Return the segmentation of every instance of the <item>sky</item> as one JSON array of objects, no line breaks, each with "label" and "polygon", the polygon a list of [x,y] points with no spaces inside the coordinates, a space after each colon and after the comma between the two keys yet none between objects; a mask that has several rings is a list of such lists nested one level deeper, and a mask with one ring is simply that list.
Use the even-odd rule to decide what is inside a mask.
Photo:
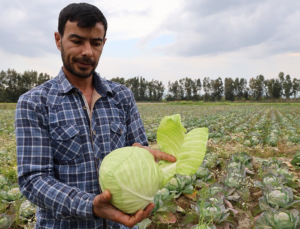
[{"label": "sky", "polygon": [[[107,39],[97,70],[103,78],[110,79],[118,76],[126,79],[138,76],[142,76],[149,81],[153,79],[162,81],[167,87],[168,81],[172,82],[187,77],[194,79],[208,77],[212,79],[231,77],[232,78],[244,78],[248,80],[261,74],[267,79],[276,78],[280,71],[300,80],[300,0],[294,0],[150,0],[94,0],[86,2],[96,6],[103,12],[108,22]],[[49,73],[53,77],[57,75],[62,65],[60,52],[56,47],[54,39],[54,33],[57,29],[59,11],[70,3],[82,1],[47,0],[0,0],[0,70],[14,69],[21,73],[27,70]]]}]

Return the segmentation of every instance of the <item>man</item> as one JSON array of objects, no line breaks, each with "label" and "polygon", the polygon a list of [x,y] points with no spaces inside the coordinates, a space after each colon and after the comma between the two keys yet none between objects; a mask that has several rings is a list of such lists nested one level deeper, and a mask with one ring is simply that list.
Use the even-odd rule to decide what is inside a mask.
[{"label": "man", "polygon": [[118,148],[132,145],[146,148],[153,154],[154,158],[175,161],[174,157],[146,147],[148,144],[144,129],[132,93],[125,87],[116,83],[102,79],[95,71],[106,40],[107,22],[100,10],[94,6],[84,3],[70,4],[61,11],[59,16],[58,31],[54,33],[57,47],[61,52],[63,66],[57,77],[33,89],[21,96],[18,102],[16,113],[16,129],[18,168],[18,180],[21,191],[25,197],[38,206],[36,228],[121,228],[132,227],[145,218],[152,210],[155,204],[150,204],[133,215],[127,215],[117,209],[110,204],[111,195],[109,191],[101,192],[98,180],[98,171],[104,157],[113,150]]}]

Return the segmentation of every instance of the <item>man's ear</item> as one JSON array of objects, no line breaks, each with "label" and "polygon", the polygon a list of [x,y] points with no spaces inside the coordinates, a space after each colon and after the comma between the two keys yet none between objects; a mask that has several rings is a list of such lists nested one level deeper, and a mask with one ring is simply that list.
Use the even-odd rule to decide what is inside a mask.
[{"label": "man's ear", "polygon": [[60,33],[56,32],[54,33],[56,45],[59,50],[61,51],[61,40],[62,38]]}]

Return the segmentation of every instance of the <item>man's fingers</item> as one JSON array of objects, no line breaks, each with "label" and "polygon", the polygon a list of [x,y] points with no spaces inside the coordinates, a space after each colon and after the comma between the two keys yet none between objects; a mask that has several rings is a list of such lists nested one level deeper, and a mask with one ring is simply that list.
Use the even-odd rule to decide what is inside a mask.
[{"label": "man's fingers", "polygon": [[143,146],[139,143],[135,143],[131,146],[143,148]]},{"label": "man's fingers", "polygon": [[154,150],[153,154],[156,159],[158,159],[172,162],[176,162],[176,157],[173,156],[166,153],[164,153],[160,151]]},{"label": "man's fingers", "polygon": [[132,227],[146,218],[152,211],[155,206],[153,203],[149,204],[145,209],[146,210],[140,210],[136,213],[134,214],[136,215],[129,216],[128,221],[127,226]]},{"label": "man's fingers", "polygon": [[111,197],[111,193],[107,190],[104,191],[104,192],[99,195],[99,201],[108,203],[110,201]]},{"label": "man's fingers", "polygon": [[143,219],[146,218],[150,213],[151,215],[151,213],[155,206],[153,203],[150,203],[145,209],[143,212]]},{"label": "man's fingers", "polygon": [[132,146],[138,147],[146,149],[153,155],[155,159],[163,160],[172,162],[176,162],[176,157],[173,156],[163,152],[156,150],[150,148],[146,146],[143,146],[139,143],[134,143]]}]

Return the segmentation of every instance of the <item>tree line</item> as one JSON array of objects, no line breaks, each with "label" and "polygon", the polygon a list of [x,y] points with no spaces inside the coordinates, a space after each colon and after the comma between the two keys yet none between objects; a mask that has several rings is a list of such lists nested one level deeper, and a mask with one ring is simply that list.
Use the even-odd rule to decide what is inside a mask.
[{"label": "tree line", "polygon": [[[224,83],[222,78],[212,79],[208,77],[193,79],[186,77],[172,82],[168,82],[167,88],[163,85],[162,81],[152,79],[150,82],[141,76],[138,76],[127,79],[121,77],[117,77],[110,79],[126,86],[132,91],[136,101],[160,101],[164,99],[168,101],[180,101],[185,100],[202,101],[220,101],[223,99],[231,101],[240,100],[254,100],[258,101],[262,99],[276,99],[283,97],[288,99],[292,97],[296,98],[300,91],[300,79],[290,77],[290,75],[286,75],[281,71],[277,78],[270,79],[266,79],[262,74],[250,79],[249,84],[245,78],[225,78]],[[39,73],[36,71],[24,71],[24,73],[18,73],[13,69],[7,69],[9,70],[0,72],[0,103],[9,102],[13,103],[17,101],[20,95],[52,78],[51,76],[45,73]]]},{"label": "tree line", "polygon": [[47,81],[51,78],[49,74],[43,73],[39,73],[39,75],[37,71],[24,71],[24,73],[17,73],[17,71],[13,69],[8,69],[7,71],[3,71],[3,69],[0,73],[0,103],[16,103],[18,100],[19,96],[23,94],[34,87],[39,85]]},{"label": "tree line", "polygon": [[223,82],[222,78],[212,79],[205,77],[201,80],[200,78],[196,79],[192,79],[187,77],[181,79],[174,82],[168,82],[166,93],[165,88],[161,81],[153,80],[148,82],[142,77],[134,77],[127,80],[118,77],[111,79],[111,80],[124,85],[131,89],[137,101],[158,101],[165,99],[168,101],[176,101],[189,100],[197,101],[201,100],[206,101],[220,101],[223,99],[230,101],[240,100],[253,100],[258,101],[262,99],[278,99],[282,97],[289,99],[292,97],[296,98],[300,91],[300,79],[290,77],[290,75],[286,75],[282,72],[280,72],[277,78],[267,79],[262,75],[250,79],[249,84],[245,78],[237,78],[233,79],[229,77]]}]

